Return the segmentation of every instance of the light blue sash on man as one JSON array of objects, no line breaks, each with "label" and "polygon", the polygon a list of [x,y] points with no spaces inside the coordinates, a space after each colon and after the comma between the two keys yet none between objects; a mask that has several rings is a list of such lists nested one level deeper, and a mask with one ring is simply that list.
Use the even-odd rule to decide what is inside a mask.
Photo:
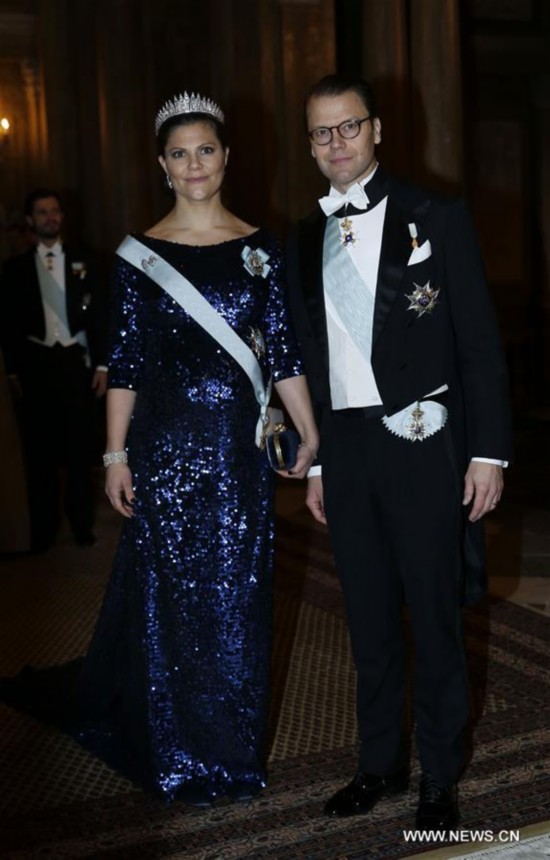
[{"label": "light blue sash on man", "polygon": [[371,360],[373,319],[374,315],[374,298],[350,257],[347,247],[342,244],[338,220],[335,216],[328,216],[325,233],[323,257],[323,277],[324,287],[353,341],[369,364]]},{"label": "light blue sash on man", "polygon": [[57,333],[60,341],[76,341],[85,349],[87,349],[87,341],[85,332],[81,330],[73,336],[70,331],[66,306],[66,294],[52,274],[47,268],[45,264],[37,254],[36,259],[36,266],[40,289],[43,302],[53,313],[57,319]]},{"label": "light blue sash on man", "polygon": [[260,415],[256,429],[256,444],[260,445],[263,432],[268,420],[268,408],[272,384],[270,379],[266,389],[264,385],[262,370],[253,352],[241,338],[193,285],[189,280],[164,259],[138,240],[131,236],[127,236],[116,251],[117,255],[142,271],[167,293],[232,356],[248,376],[252,384],[256,398],[261,408]]}]

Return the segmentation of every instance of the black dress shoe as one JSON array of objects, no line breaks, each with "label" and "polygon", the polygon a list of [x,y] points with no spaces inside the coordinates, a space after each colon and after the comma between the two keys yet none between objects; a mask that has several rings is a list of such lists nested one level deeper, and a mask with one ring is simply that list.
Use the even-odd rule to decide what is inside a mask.
[{"label": "black dress shoe", "polygon": [[418,830],[429,830],[443,832],[457,828],[459,820],[457,789],[456,785],[441,785],[428,773],[424,773],[421,779],[419,795],[419,802],[416,815],[416,825]]},{"label": "black dress shoe", "polygon": [[349,784],[335,793],[325,805],[324,810],[325,814],[332,816],[352,816],[366,813],[374,806],[381,797],[402,793],[407,790],[409,778],[407,769],[403,768],[388,776],[381,776],[359,771]]}]

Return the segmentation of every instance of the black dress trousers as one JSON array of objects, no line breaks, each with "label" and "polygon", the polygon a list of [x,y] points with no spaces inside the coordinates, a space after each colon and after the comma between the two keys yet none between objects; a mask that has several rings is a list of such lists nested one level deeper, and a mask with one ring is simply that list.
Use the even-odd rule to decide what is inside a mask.
[{"label": "black dress trousers", "polygon": [[72,530],[77,538],[89,532],[93,524],[92,450],[93,444],[94,409],[90,369],[85,365],[83,349],[79,345],[47,347],[29,342],[21,375],[23,433],[26,455],[33,544],[37,547],[46,546],[53,542],[59,525],[60,515],[60,474],[64,466],[63,505]]},{"label": "black dress trousers", "polygon": [[404,763],[403,724],[407,680],[403,627],[403,603],[407,604],[415,647],[414,704],[418,748],[422,769],[431,773],[442,785],[456,781],[464,762],[463,735],[468,716],[469,696],[460,606],[461,590],[462,505],[451,436],[447,425],[431,437],[413,442],[396,436],[383,425],[381,417],[368,415],[368,410],[352,409],[327,413],[323,420],[323,482],[326,514],[337,567],[345,598],[353,653],[357,671],[357,712],[361,748],[359,769],[382,775],[391,773]]}]

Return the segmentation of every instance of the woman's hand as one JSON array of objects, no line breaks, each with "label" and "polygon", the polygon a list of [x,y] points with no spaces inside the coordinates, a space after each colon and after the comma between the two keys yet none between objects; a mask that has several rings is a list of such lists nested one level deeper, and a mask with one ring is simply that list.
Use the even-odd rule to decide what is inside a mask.
[{"label": "woman's hand", "polygon": [[305,376],[301,375],[281,380],[275,384],[275,388],[289,414],[302,442],[298,450],[297,463],[289,470],[282,470],[278,473],[287,478],[301,479],[305,477],[316,456],[319,445],[319,436],[314,417],[309,392],[306,381]]},{"label": "woman's hand", "polygon": [[289,470],[277,470],[279,475],[286,478],[297,479],[302,479],[306,477],[309,470],[316,457],[316,449],[311,446],[306,442],[302,442],[298,448],[296,464]]},{"label": "woman's hand", "polygon": [[105,491],[113,508],[122,515],[127,518],[134,517],[133,504],[135,496],[132,485],[132,474],[127,464],[123,463],[114,463],[106,467]]}]

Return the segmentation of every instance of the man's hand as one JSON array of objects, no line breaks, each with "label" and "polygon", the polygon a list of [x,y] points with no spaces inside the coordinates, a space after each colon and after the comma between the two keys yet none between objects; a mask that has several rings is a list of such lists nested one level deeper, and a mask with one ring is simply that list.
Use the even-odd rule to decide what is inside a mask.
[{"label": "man's hand", "polygon": [[501,466],[482,462],[471,461],[465,477],[464,488],[463,505],[467,505],[472,501],[472,507],[468,517],[471,522],[477,521],[489,512],[494,510],[500,500],[503,489],[503,470]]},{"label": "man's hand", "polygon": [[95,370],[93,375],[92,382],[92,390],[94,391],[97,398],[101,398],[105,395],[107,388],[107,372],[103,370]]},{"label": "man's hand", "polygon": [[314,476],[308,479],[308,484],[306,498],[306,504],[316,521],[326,525],[327,522],[324,509],[324,497],[323,492],[322,477],[320,476]]}]

